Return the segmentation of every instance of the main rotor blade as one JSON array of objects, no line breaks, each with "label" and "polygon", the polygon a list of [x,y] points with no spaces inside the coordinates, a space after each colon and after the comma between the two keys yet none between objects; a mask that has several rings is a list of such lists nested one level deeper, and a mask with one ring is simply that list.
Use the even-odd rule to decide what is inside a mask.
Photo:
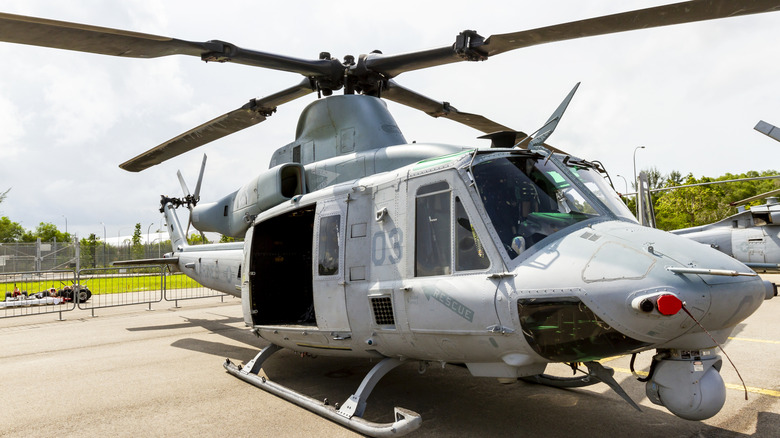
[{"label": "main rotor blade", "polygon": [[489,56],[520,48],[546,43],[627,31],[739,16],[776,11],[780,10],[780,3],[776,0],[695,0],[615,14],[524,31],[490,36],[481,47]]},{"label": "main rotor blade", "polygon": [[780,193],[780,189],[775,189],[764,193],[747,198],[737,201],[733,202],[728,205],[733,206],[738,206],[746,204],[756,200],[764,199],[775,195]]},{"label": "main rotor blade", "polygon": [[151,58],[179,54],[201,57],[202,53],[208,51],[204,43],[199,43],[142,33],[47,19],[0,13],[0,41],[117,56],[141,58]]},{"label": "main rotor blade", "polygon": [[[444,117],[488,134],[495,134],[501,132],[517,132],[510,128],[493,121],[481,115],[461,112],[446,102],[440,102],[420,94],[402,86],[393,80],[389,80],[387,89],[382,92],[382,97],[424,112],[433,117]],[[514,139],[518,141],[522,140],[518,147],[527,148],[532,138],[518,132],[523,137]],[[566,153],[545,143],[541,145],[554,152]],[[483,136],[482,138],[489,138],[489,136]]]},{"label": "main rotor blade", "polygon": [[484,39],[472,31],[465,31],[459,35],[453,45],[417,52],[394,55],[370,55],[365,62],[367,68],[391,78],[404,72],[462,61],[478,61],[485,60],[494,55],[529,46],[572,39],[671,25],[762,13],[780,10],[780,3],[776,0],[693,0],[684,2],[598,17],[506,34],[497,34]]},{"label": "main rotor blade", "polygon": [[297,85],[261,99],[254,99],[240,108],[224,114],[155,147],[123,163],[118,167],[135,173],[225,136],[262,122],[275,111],[277,106],[313,92],[312,86],[309,79],[304,79]]},{"label": "main rotor blade", "polygon": [[447,102],[441,102],[427,97],[402,86],[392,80],[389,80],[387,89],[382,92],[381,97],[385,98],[410,107],[420,110],[433,117],[444,117],[473,128],[485,133],[490,133],[498,131],[511,131],[511,128],[507,127],[480,115],[461,112],[452,106]]},{"label": "main rotor blade", "polygon": [[115,56],[137,58],[153,58],[174,55],[196,56],[206,61],[229,62],[298,73],[307,76],[339,77],[344,69],[337,60],[308,60],[244,49],[222,41],[195,42],[142,33],[62,21],[3,13],[0,13],[0,41]]}]

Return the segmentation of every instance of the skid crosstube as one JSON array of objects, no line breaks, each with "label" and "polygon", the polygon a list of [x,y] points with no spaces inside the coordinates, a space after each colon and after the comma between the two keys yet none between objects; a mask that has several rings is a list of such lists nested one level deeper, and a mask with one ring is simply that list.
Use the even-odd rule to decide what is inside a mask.
[{"label": "skid crosstube", "polygon": [[321,416],[365,435],[376,437],[402,436],[417,429],[421,424],[422,420],[420,415],[413,411],[398,407],[394,408],[394,423],[376,423],[365,420],[361,416],[365,407],[365,401],[375,385],[382,376],[402,363],[399,359],[386,358],[379,362],[367,375],[356,392],[343,405],[340,409],[276,383],[258,374],[262,364],[267,358],[281,348],[272,344],[260,352],[255,358],[242,367],[233,363],[228,358],[224,364],[224,368],[231,374],[257,387],[313,412]]}]

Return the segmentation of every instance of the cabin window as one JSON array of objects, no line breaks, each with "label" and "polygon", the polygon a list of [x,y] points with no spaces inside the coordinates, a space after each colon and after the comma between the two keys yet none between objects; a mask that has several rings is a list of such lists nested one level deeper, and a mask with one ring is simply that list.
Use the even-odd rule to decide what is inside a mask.
[{"label": "cabin window", "polygon": [[451,251],[451,223],[450,190],[449,185],[445,182],[439,182],[421,187],[418,191],[416,199],[415,250],[415,276],[421,277],[425,276],[446,275],[451,273],[450,255]]},{"label": "cabin window", "polygon": [[319,275],[334,275],[338,273],[339,247],[339,239],[340,215],[335,215],[320,218],[319,241],[318,264],[318,271]]},{"label": "cabin window", "polygon": [[456,242],[455,263],[457,271],[480,270],[488,268],[490,264],[481,241],[478,236],[466,211],[459,197],[455,197],[455,212],[456,218],[455,222],[456,238]]}]

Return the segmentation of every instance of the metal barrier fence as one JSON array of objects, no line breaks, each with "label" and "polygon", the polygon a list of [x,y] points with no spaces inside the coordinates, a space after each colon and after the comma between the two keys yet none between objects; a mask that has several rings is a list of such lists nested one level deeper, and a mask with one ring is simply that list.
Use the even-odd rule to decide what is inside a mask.
[{"label": "metal barrier fence", "polygon": [[24,272],[0,273],[0,299],[0,318],[4,318],[34,315],[59,313],[59,319],[62,319],[62,312],[71,311],[75,309],[78,296],[74,292],[73,285],[77,283],[75,271],[64,271]]},{"label": "metal barrier fence", "polygon": [[78,276],[80,284],[88,287],[92,293],[91,299],[77,303],[80,310],[91,310],[94,317],[94,309],[145,304],[151,309],[151,303],[162,302],[165,283],[163,278],[164,272],[162,266],[144,266],[146,267],[107,268],[81,269]]},{"label": "metal barrier fence", "polygon": [[175,303],[178,308],[178,301],[214,297],[225,297],[223,293],[202,286],[184,274],[171,272],[166,265],[114,268],[103,268],[83,269],[79,271],[63,271],[0,273],[0,289],[5,289],[5,300],[0,302],[0,318],[59,312],[70,311],[75,309],[88,310],[94,315],[96,309],[135,305],[147,305],[150,310],[153,303],[158,303],[164,300]]},{"label": "metal barrier fence", "polygon": [[165,284],[164,293],[164,297],[166,301],[173,301],[178,308],[178,301],[183,300],[188,300],[213,297],[223,297],[227,294],[208,288],[204,287],[194,281],[181,272],[170,272],[169,266],[164,266],[164,274]]}]

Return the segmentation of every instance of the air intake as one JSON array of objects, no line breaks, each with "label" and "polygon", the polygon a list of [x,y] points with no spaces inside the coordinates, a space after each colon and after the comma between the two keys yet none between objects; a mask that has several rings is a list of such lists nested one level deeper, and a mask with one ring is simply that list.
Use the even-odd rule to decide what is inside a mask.
[{"label": "air intake", "polygon": [[378,297],[374,298],[371,298],[371,304],[374,316],[375,322],[378,325],[395,325],[391,297]]}]

